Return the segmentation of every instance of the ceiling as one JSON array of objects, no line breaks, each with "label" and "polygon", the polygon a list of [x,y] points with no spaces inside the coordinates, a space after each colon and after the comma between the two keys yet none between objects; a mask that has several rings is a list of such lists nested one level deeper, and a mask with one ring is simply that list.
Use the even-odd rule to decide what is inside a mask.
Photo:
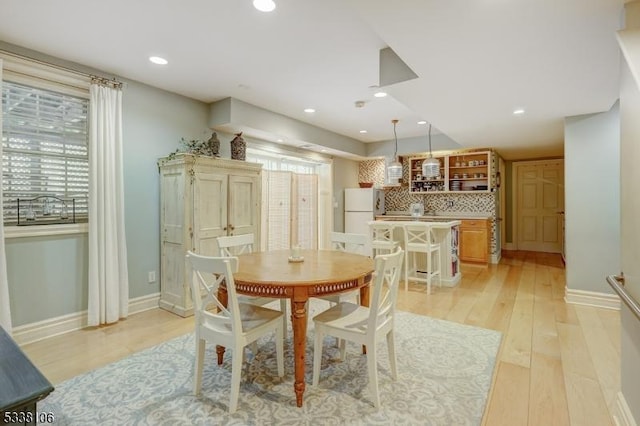
[{"label": "ceiling", "polygon": [[[416,123],[424,119],[465,148],[492,147],[508,160],[563,155],[563,117],[607,111],[618,98],[619,50],[615,34],[621,27],[624,0],[276,0],[277,10],[267,14],[254,9],[250,0],[112,0],[104,4],[83,0],[1,0],[0,37],[2,41],[102,70],[106,73],[138,81],[209,103],[231,97],[367,143],[393,139],[391,119],[398,118],[399,145],[404,138],[426,135],[427,127]],[[379,99],[372,96],[379,81],[379,50],[389,46],[419,77],[384,87],[389,96]],[[152,65],[147,59],[153,54],[169,59],[166,66]],[[307,106],[317,109],[312,115],[302,111]],[[515,108],[525,108],[525,114],[513,115]],[[361,109],[354,106],[357,101],[365,102]]]}]

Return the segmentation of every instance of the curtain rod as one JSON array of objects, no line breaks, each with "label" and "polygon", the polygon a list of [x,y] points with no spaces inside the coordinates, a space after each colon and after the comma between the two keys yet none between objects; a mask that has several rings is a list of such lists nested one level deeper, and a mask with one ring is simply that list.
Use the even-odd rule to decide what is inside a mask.
[{"label": "curtain rod", "polygon": [[122,89],[123,83],[119,81],[114,78],[110,80],[99,76],[91,75],[90,76],[92,85],[93,84],[97,84],[111,87],[115,89]]},{"label": "curtain rod", "polygon": [[111,79],[80,71],[71,68],[46,61],[4,50],[5,49],[0,49],[0,53],[18,58],[23,60],[27,60],[42,65],[58,69],[59,70],[76,74],[83,77],[87,77],[99,84],[108,84],[112,85],[117,88],[121,88],[123,85],[123,83],[114,77]]}]

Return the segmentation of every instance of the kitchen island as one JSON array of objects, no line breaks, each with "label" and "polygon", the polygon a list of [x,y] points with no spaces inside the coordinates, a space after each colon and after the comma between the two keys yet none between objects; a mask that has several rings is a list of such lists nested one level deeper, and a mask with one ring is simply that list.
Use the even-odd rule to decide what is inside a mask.
[{"label": "kitchen island", "polygon": [[[440,261],[441,281],[442,286],[453,287],[461,280],[458,246],[460,220],[456,220],[444,219],[436,221],[424,216],[416,219],[410,216],[376,216],[376,220],[383,220],[394,226],[394,240],[399,242],[402,247],[404,247],[404,226],[408,221],[417,220],[431,223],[435,237],[441,248],[441,257]],[[426,264],[426,258],[421,260],[419,257],[418,262],[418,269]]]},{"label": "kitchen island", "polygon": [[387,212],[387,214],[376,216],[376,220],[393,221],[419,220],[425,221],[448,222],[454,220],[460,221],[458,238],[459,244],[459,257],[461,261],[479,264],[498,263],[499,259],[498,255],[492,255],[493,218],[490,214],[482,213],[438,212],[419,216],[417,220],[411,216],[406,212]]}]

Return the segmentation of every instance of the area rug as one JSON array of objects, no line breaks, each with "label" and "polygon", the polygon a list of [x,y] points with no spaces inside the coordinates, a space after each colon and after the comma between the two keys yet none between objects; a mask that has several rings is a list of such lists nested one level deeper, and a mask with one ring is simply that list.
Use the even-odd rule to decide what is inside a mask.
[{"label": "area rug", "polygon": [[378,412],[374,407],[368,388],[366,357],[355,344],[348,344],[345,360],[339,361],[335,339],[327,338],[324,345],[320,382],[317,387],[311,386],[313,353],[313,326],[310,320],[307,342],[306,369],[306,388],[303,408],[296,407],[293,385],[293,360],[290,329],[285,348],[285,377],[278,377],[275,362],[275,345],[271,339],[260,340],[258,353],[254,356],[247,349],[247,360],[242,375],[238,408],[236,413],[229,415],[228,408],[231,373],[231,353],[227,350],[222,367],[217,365],[215,348],[208,345],[203,377],[202,396],[192,396],[192,381],[195,344],[193,333],[176,338],[91,372],[76,377],[57,385],[55,391],[39,403],[38,411],[53,412],[58,425],[317,425],[480,425],[501,339],[499,332],[459,324],[399,311],[396,326],[396,346],[398,362],[398,381],[391,380],[386,343],[378,344],[379,384],[382,409]]}]

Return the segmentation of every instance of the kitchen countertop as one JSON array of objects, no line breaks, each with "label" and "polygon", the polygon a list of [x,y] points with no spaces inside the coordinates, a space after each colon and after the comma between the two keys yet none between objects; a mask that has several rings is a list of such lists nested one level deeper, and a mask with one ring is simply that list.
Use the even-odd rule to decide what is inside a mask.
[{"label": "kitchen countertop", "polygon": [[[443,220],[454,220],[477,219],[492,219],[491,215],[487,213],[475,213],[443,212],[433,212],[435,213],[426,214],[419,217],[419,219]],[[378,215],[374,218],[377,220],[410,220],[414,218],[409,213],[395,212],[390,212],[383,215]]]}]

